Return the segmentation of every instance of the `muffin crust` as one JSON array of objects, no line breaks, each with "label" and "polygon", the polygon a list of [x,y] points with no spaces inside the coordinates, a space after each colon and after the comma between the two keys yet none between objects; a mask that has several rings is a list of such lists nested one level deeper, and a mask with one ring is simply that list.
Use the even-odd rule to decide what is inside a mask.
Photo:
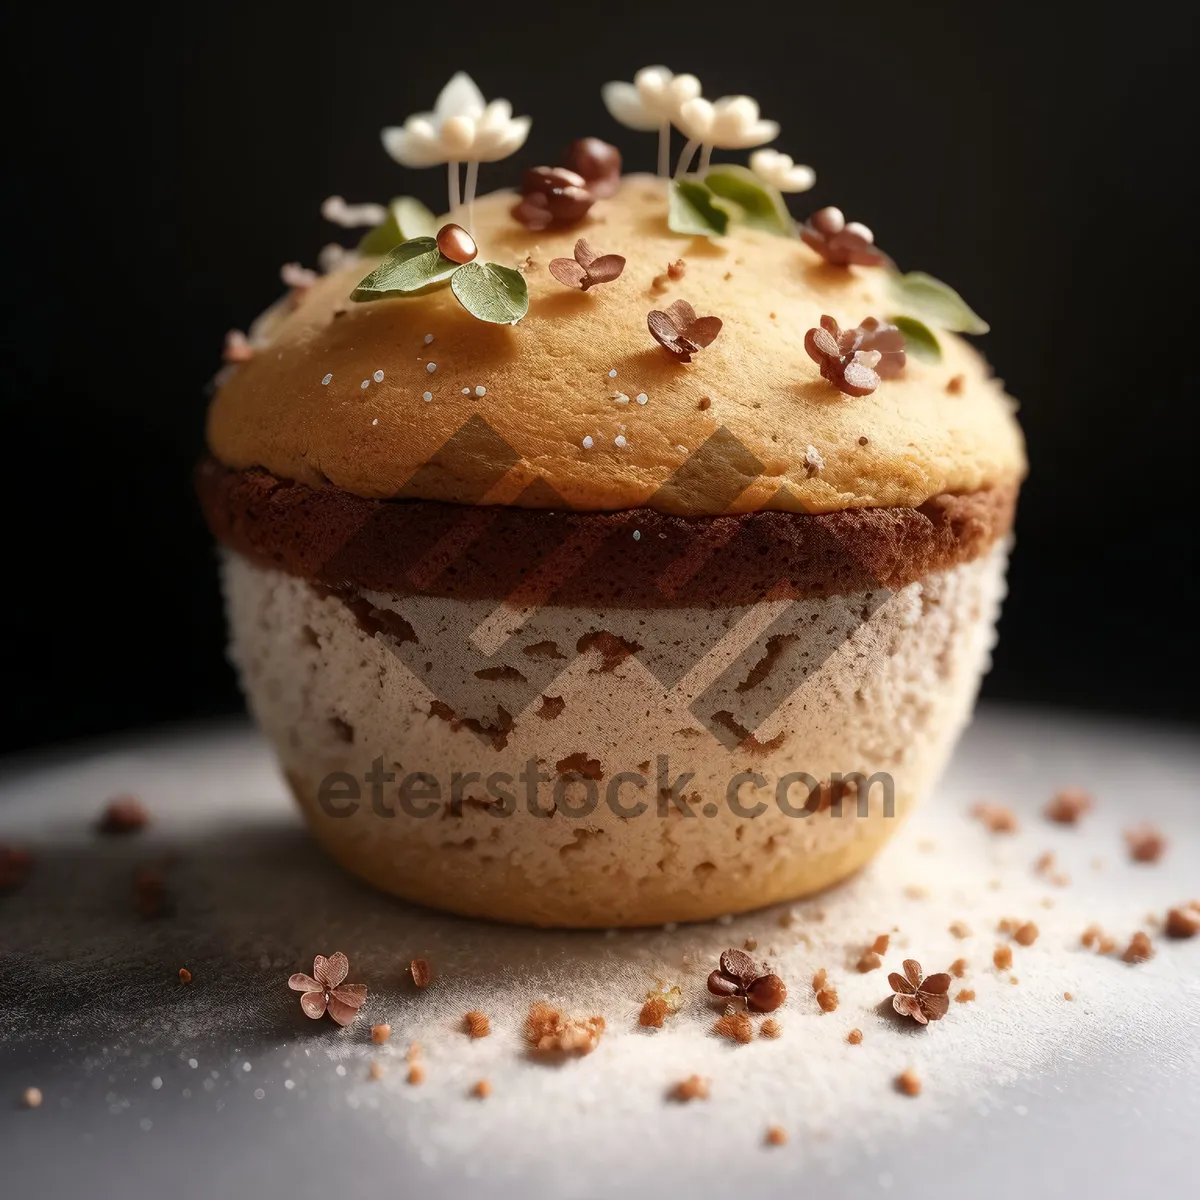
[{"label": "muffin crust", "polygon": [[[802,347],[806,332],[827,312],[845,326],[896,312],[885,268],[831,267],[803,243],[744,229],[715,241],[670,233],[662,180],[631,175],[576,228],[531,233],[511,218],[512,193],[495,193],[476,202],[475,231],[482,258],[525,269],[530,311],[516,328],[482,323],[465,312],[446,288],[425,295],[358,304],[347,297],[378,260],[365,258],[323,278],[267,321],[258,352],[226,381],[209,409],[208,444],[220,463],[373,498],[405,496],[453,502],[604,511],[641,508],[690,516],[766,510],[821,512],[867,507],[917,508],[935,496],[1015,486],[1025,471],[1023,443],[1008,399],[979,354],[959,337],[939,333],[944,357],[934,364],[910,356],[905,372],[866,397],[848,398],[823,380]],[[674,361],[648,335],[646,314],[681,298],[725,322],[720,336],[687,366]],[[562,287],[546,271],[551,257],[568,256],[578,237],[629,260],[621,278],[585,294]],[[738,478],[677,475],[697,449],[721,428],[740,450],[727,459]],[[442,452],[474,417],[493,433],[456,454]],[[687,270],[664,290],[651,285],[668,263],[683,258]],[[814,473],[805,460],[811,445],[825,461]]]}]

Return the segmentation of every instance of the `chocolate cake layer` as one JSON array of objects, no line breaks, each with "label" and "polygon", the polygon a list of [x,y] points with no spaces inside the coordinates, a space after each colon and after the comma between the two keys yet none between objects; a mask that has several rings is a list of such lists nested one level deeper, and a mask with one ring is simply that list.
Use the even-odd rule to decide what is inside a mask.
[{"label": "chocolate cake layer", "polygon": [[230,470],[210,458],[197,469],[197,488],[210,528],[220,542],[252,561],[336,589],[350,587],[394,594],[506,600],[515,606],[549,603],[626,608],[717,607],[752,603],[767,596],[805,598],[900,588],[927,575],[979,557],[1011,529],[1017,488],[992,488],[964,495],[939,494],[917,508],[858,508],[829,513],[757,512],[725,516],[683,517],[645,509],[593,513],[410,500],[370,500],[333,487],[315,487],[278,478],[262,469]]}]

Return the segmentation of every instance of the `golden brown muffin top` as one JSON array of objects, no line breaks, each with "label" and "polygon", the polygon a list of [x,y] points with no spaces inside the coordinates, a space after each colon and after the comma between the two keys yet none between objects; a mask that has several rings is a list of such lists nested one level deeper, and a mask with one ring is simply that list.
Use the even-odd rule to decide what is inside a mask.
[{"label": "golden brown muffin top", "polygon": [[[252,360],[238,365],[217,393],[208,416],[208,442],[215,457],[229,468],[261,467],[280,477],[373,498],[396,497],[598,511],[642,506],[688,515],[777,509],[823,512],[870,506],[919,506],[932,496],[1015,485],[1025,473],[1024,447],[1011,403],[979,354],[961,338],[938,330],[943,360],[926,363],[910,354],[904,372],[865,397],[846,396],[824,379],[804,348],[805,335],[828,313],[844,328],[898,311],[886,267],[832,266],[804,243],[741,227],[720,239],[680,236],[667,227],[666,180],[629,175],[613,198],[597,202],[582,224],[532,233],[512,218],[513,193],[494,193],[475,202],[474,229],[482,260],[523,268],[530,298],[528,314],[515,326],[488,324],[470,315],[446,288],[415,296],[356,303],[349,294],[379,260],[364,258],[321,278],[275,318]],[[647,330],[647,314],[680,298],[725,323],[718,338],[684,365],[657,344]],[[546,269],[553,257],[568,257],[581,236],[599,252],[625,255],[627,266],[617,281],[583,292],[564,287]],[[693,455],[720,430],[721,470],[696,470]],[[681,258],[684,275],[656,288],[653,281]]]}]

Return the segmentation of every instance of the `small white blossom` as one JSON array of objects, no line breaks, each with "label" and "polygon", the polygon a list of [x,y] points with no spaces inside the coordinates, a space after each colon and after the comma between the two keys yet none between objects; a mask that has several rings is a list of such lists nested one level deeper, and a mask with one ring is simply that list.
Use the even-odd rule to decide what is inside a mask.
[{"label": "small white blossom", "polygon": [[812,477],[825,467],[826,463],[824,458],[812,444],[807,446],[804,461],[807,475]]},{"label": "small white blossom", "polygon": [[506,100],[486,101],[470,76],[458,71],[440,92],[433,111],[409,116],[402,126],[385,128],[381,135],[384,147],[390,156],[403,166],[418,168],[453,162],[492,162],[509,156],[525,143],[531,124],[530,117],[512,117],[512,105]]},{"label": "small white blossom", "polygon": [[620,81],[607,82],[602,88],[603,102],[613,118],[626,127],[643,131],[657,130],[665,123],[675,123],[683,103],[701,95],[700,81],[691,74],[675,75],[665,66],[652,66],[638,70],[632,83]]},{"label": "small white blossom", "polygon": [[794,193],[807,191],[815,185],[815,172],[811,167],[801,164],[796,164],[791,156],[768,148],[764,148],[755,151],[750,157],[749,162],[750,169],[762,179],[782,192]]},{"label": "small white blossom", "polygon": [[375,227],[387,219],[387,210],[384,206],[374,203],[349,204],[339,195],[334,195],[327,198],[321,205],[321,214],[327,221],[345,228]]},{"label": "small white blossom", "polygon": [[739,150],[761,145],[776,138],[780,132],[777,122],[761,119],[758,103],[748,96],[739,95],[723,97],[712,103],[699,96],[688,100],[681,106],[675,123],[689,140],[724,150]]}]

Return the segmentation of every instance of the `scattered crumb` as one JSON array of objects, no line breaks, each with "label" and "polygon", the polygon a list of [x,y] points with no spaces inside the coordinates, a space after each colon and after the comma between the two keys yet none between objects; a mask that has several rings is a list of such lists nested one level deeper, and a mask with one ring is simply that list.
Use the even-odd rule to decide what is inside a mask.
[{"label": "scattered crumb", "polygon": [[1056,886],[1065,886],[1069,884],[1070,878],[1066,873],[1057,870],[1056,855],[1052,850],[1047,850],[1036,859],[1033,865],[1034,873],[1044,878]]},{"label": "scattered crumb", "polygon": [[1154,863],[1161,859],[1167,848],[1167,842],[1164,836],[1151,824],[1147,822],[1135,828],[1125,831],[1124,835],[1130,858],[1133,862]]},{"label": "scattered crumb", "polygon": [[1013,935],[1014,940],[1019,944],[1026,947],[1032,945],[1037,939],[1039,935],[1039,929],[1035,923],[1027,921],[1018,927],[1015,931]]},{"label": "scattered crumb", "polygon": [[963,392],[965,385],[965,375],[960,373],[953,376],[949,379],[946,385],[946,391],[951,394],[958,395]]},{"label": "scattered crumb", "polygon": [[418,958],[410,962],[410,971],[413,981],[417,988],[423,989],[429,986],[432,978],[432,972],[429,964],[426,960]]},{"label": "scattered crumb", "polygon": [[711,397],[707,396],[702,396],[697,404],[697,408],[701,411],[707,411],[711,406]]},{"label": "scattered crumb", "polygon": [[861,1030],[857,1028],[851,1029],[847,1037],[847,1041],[853,1045],[858,1045],[862,1043],[863,1039],[863,1034]]},{"label": "scattered crumb", "polygon": [[881,934],[876,937],[871,947],[871,951],[876,954],[882,955],[887,953],[890,945],[890,935],[886,934]]},{"label": "scattered crumb", "polygon": [[744,942],[743,948],[748,951],[756,950],[758,945],[757,939],[751,936],[746,938]]},{"label": "scattered crumb", "polygon": [[491,1096],[493,1089],[489,1080],[485,1079],[481,1079],[475,1083],[470,1093],[475,1097],[481,1099],[485,1099]]},{"label": "scattered crumb", "polygon": [[927,886],[919,884],[909,884],[904,889],[904,894],[909,898],[918,900],[927,898],[930,894],[930,890]]},{"label": "scattered crumb", "polygon": [[813,975],[812,986],[814,992],[820,992],[825,986],[827,978],[827,973],[825,969],[821,968]]},{"label": "scattered crumb", "polygon": [[968,937],[972,936],[972,931],[964,922],[956,920],[949,927],[949,932],[957,939],[962,940]]},{"label": "scattered crumb", "polygon": [[667,1001],[659,995],[645,1001],[639,1014],[638,1022],[640,1026],[659,1028],[663,1027],[668,1010]]},{"label": "scattered crumb", "polygon": [[26,1089],[22,1095],[22,1106],[28,1109],[34,1109],[40,1107],[43,1101],[43,1095],[40,1089],[36,1087],[31,1087]]},{"label": "scattered crumb", "polygon": [[582,1019],[564,1017],[560,1010],[545,1002],[537,1002],[531,1006],[525,1022],[525,1037],[533,1051],[541,1054],[591,1053],[596,1047],[606,1027],[603,1017],[595,1015]]},{"label": "scattered crumb", "polygon": [[1168,910],[1165,925],[1165,932],[1168,937],[1179,939],[1191,938],[1200,932],[1200,909],[1192,906],[1182,906]]},{"label": "scattered crumb", "polygon": [[1071,1002],[1074,998],[1072,993],[1068,991],[1063,993],[1063,999]]},{"label": "scattered crumb", "polygon": [[708,1099],[710,1095],[710,1081],[694,1074],[673,1086],[669,1094],[671,1099],[680,1102],[686,1102],[698,1099]]},{"label": "scattered crumb", "polygon": [[1091,924],[1081,934],[1081,945],[1090,949],[1095,948],[1100,954],[1110,954],[1116,949],[1116,940],[1105,933],[1098,924]]},{"label": "scattered crumb", "polygon": [[1143,931],[1137,931],[1133,935],[1129,944],[1122,955],[1122,961],[1133,964],[1145,962],[1154,956],[1154,951],[1148,935]]},{"label": "scattered crumb", "polygon": [[164,915],[169,907],[165,882],[159,873],[150,869],[140,869],[135,876],[135,895],[137,911],[145,918],[152,918]]},{"label": "scattered crumb", "polygon": [[959,990],[955,997],[956,1002],[961,1003],[967,1003],[976,1000],[976,992],[972,989],[964,988]]},{"label": "scattered crumb", "polygon": [[424,1082],[426,1077],[425,1067],[421,1061],[411,1063],[408,1071],[407,1080],[410,1085],[418,1085]]},{"label": "scattered crumb", "polygon": [[824,1013],[830,1013],[836,1010],[839,1002],[837,990],[828,986],[817,992],[816,997],[819,1006]]},{"label": "scattered crumb", "polygon": [[994,965],[999,969],[1004,970],[1011,968],[1013,960],[1013,956],[1011,947],[1006,945],[996,946],[993,956]]},{"label": "scattered crumb", "polygon": [[372,1060],[369,1065],[368,1074],[369,1079],[374,1080],[379,1080],[386,1074],[385,1069],[382,1064],[375,1060]]},{"label": "scattered crumb", "polygon": [[490,1021],[488,1016],[479,1010],[471,1010],[465,1014],[464,1020],[467,1031],[472,1039],[477,1039],[489,1036],[490,1032]]},{"label": "scattered crumb", "polygon": [[186,968],[181,967],[178,973],[179,981],[184,984],[190,983],[193,977],[191,972]]},{"label": "scattered crumb", "polygon": [[782,1028],[778,1021],[773,1018],[769,1018],[763,1022],[760,1028],[760,1036],[771,1039],[775,1039],[781,1036]]},{"label": "scattered crumb", "polygon": [[957,958],[950,966],[949,973],[958,978],[962,978],[966,971],[968,964],[964,958]]},{"label": "scattered crumb", "polygon": [[683,278],[686,272],[687,263],[681,258],[669,264],[667,270],[668,277],[672,281],[677,281]]},{"label": "scattered crumb", "polygon": [[391,1025],[384,1023],[372,1026],[371,1031],[371,1039],[373,1044],[380,1045],[387,1043],[390,1039],[391,1033]]},{"label": "scattered crumb", "polygon": [[1066,787],[1057,792],[1045,807],[1044,814],[1048,820],[1058,823],[1072,825],[1076,824],[1080,817],[1091,811],[1093,804],[1090,794],[1080,787]]},{"label": "scattered crumb", "polygon": [[908,1068],[896,1078],[895,1085],[898,1091],[907,1096],[912,1097],[919,1095],[923,1087],[920,1080],[912,1068]]},{"label": "scattered crumb", "polygon": [[1010,975],[1008,982],[1012,985],[1016,985],[1019,984],[1019,978],[1014,975]]},{"label": "scattered crumb", "polygon": [[974,805],[971,811],[973,816],[984,824],[989,831],[996,834],[1013,834],[1019,831],[1019,823],[1016,816],[1011,809],[1006,806],[987,801],[980,801]]},{"label": "scattered crumb", "polygon": [[749,1043],[753,1036],[753,1027],[749,1017],[745,1012],[731,1011],[723,1014],[714,1024],[713,1031],[719,1035],[744,1044]]},{"label": "scattered crumb", "polygon": [[766,1135],[766,1141],[768,1145],[778,1146],[786,1144],[788,1139],[786,1131],[781,1126],[772,1126],[768,1128]]},{"label": "scattered crumb", "polygon": [[423,1053],[421,1043],[414,1041],[410,1043],[406,1055],[406,1060],[411,1063],[421,1059]]},{"label": "scattered crumb", "polygon": [[867,973],[882,966],[882,959],[879,954],[872,951],[866,951],[858,961],[857,966],[858,973]]},{"label": "scattered crumb", "polygon": [[109,801],[98,823],[99,832],[111,835],[122,835],[134,833],[144,828],[149,823],[149,815],[143,804],[133,795],[122,795],[113,798]]}]

